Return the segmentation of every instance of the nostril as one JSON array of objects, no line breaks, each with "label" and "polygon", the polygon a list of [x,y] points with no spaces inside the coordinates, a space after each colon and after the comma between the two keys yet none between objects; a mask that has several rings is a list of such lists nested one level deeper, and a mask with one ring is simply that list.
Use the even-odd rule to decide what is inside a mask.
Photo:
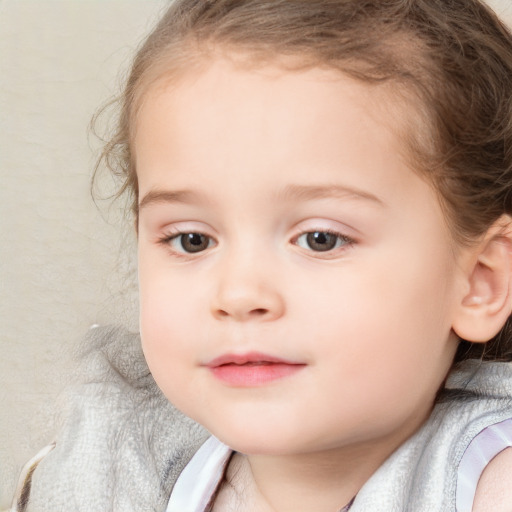
[{"label": "nostril", "polygon": [[230,313],[229,310],[219,309],[216,310],[216,314],[218,318],[237,317],[248,319],[252,317],[259,317],[264,316],[269,313],[269,310],[265,308],[257,308],[249,310],[244,314],[239,313],[241,312],[236,312]]},{"label": "nostril", "polygon": [[264,308],[257,308],[250,311],[250,314],[254,316],[261,316],[266,314],[267,312],[268,314],[268,310]]}]

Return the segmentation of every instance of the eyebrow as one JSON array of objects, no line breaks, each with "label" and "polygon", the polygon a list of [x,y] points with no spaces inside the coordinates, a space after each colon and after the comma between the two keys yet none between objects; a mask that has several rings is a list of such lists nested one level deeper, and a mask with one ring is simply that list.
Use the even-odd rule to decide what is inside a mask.
[{"label": "eyebrow", "polygon": [[348,198],[372,202],[380,206],[385,206],[385,204],[380,198],[373,194],[357,188],[336,184],[329,184],[327,185],[288,185],[278,194],[278,198],[282,200],[295,199],[308,200],[329,198],[333,197],[338,198]]},{"label": "eyebrow", "polygon": [[[384,202],[375,195],[357,188],[334,184],[331,185],[288,185],[276,195],[276,200],[284,201],[291,200],[307,200],[322,199],[334,197],[339,198],[347,198],[370,201],[380,206],[385,206]],[[170,190],[157,190],[150,191],[143,197],[138,206],[139,211],[153,204],[166,203],[181,203],[185,204],[198,201],[204,196],[197,192],[188,189],[174,191]]]},{"label": "eyebrow", "polygon": [[198,199],[200,195],[196,192],[189,190],[179,190],[175,191],[167,190],[153,190],[145,194],[138,206],[139,211],[144,208],[149,206],[149,205],[161,203],[190,203]]}]

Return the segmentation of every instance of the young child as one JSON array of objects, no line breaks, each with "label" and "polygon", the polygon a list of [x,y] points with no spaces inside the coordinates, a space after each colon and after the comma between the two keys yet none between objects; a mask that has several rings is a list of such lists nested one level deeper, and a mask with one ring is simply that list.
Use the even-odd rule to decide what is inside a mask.
[{"label": "young child", "polygon": [[357,512],[512,511],[512,341],[508,320],[512,307],[512,36],[479,0],[175,0],[137,55],[123,96],[119,128],[102,155],[132,195],[138,237],[141,345],[149,370],[143,361],[138,338],[114,327],[91,330],[84,359],[55,448],[40,463],[13,510],[45,511],[290,512]]}]

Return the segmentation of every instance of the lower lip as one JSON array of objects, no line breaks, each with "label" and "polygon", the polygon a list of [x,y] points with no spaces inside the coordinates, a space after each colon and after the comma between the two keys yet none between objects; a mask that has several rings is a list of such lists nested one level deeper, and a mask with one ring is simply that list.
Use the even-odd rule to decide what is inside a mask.
[{"label": "lower lip", "polygon": [[258,363],[256,364],[245,364],[241,365],[233,364],[227,364],[211,368],[213,375],[218,379],[230,385],[240,387],[252,387],[259,386],[293,375],[305,367],[305,365],[299,364],[273,363]]}]

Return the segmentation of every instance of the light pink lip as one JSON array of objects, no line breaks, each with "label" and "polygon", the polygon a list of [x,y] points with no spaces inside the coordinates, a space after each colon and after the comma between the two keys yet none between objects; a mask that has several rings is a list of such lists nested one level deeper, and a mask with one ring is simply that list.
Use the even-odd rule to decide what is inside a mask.
[{"label": "light pink lip", "polygon": [[243,354],[224,354],[206,363],[206,366],[212,368],[228,364],[243,365],[249,363],[277,363],[293,365],[303,364],[287,360],[259,352],[250,352]]},{"label": "light pink lip", "polygon": [[257,352],[251,352],[244,354],[226,354],[212,360],[205,365],[217,379],[229,385],[236,387],[251,387],[260,386],[268,383],[291,375],[304,368],[306,363],[299,363]]}]

